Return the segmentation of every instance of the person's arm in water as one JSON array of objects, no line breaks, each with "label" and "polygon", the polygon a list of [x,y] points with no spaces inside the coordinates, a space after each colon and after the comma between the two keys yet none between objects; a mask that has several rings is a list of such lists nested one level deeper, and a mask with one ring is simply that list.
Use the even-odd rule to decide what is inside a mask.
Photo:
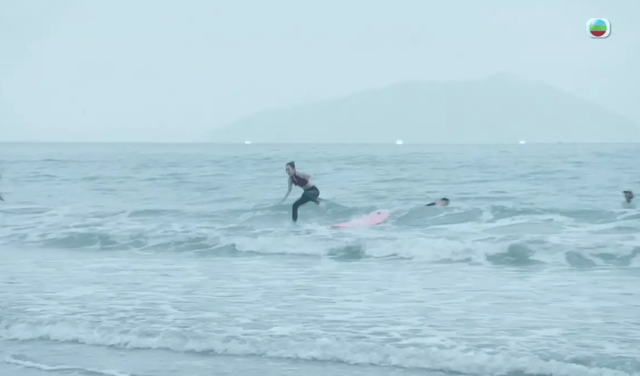
[{"label": "person's arm in water", "polygon": [[291,192],[292,188],[292,182],[291,178],[288,178],[288,188],[287,192],[285,196],[280,203],[283,203],[287,198]]},{"label": "person's arm in water", "polygon": [[449,199],[447,198],[443,198],[437,201],[433,202],[432,202],[424,206],[448,206],[449,204]]}]

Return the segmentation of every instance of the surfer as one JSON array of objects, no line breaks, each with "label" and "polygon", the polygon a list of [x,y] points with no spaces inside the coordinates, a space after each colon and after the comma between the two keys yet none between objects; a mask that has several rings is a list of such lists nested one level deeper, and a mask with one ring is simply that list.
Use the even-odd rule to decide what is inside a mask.
[{"label": "surfer", "polygon": [[424,206],[448,206],[449,204],[449,199],[445,197],[446,198],[441,198],[440,200],[433,202],[430,203]]},{"label": "surfer", "polygon": [[298,217],[298,208],[310,201],[320,205],[319,193],[320,194],[318,189],[311,181],[312,175],[303,173],[296,171],[295,162],[291,161],[286,164],[286,171],[288,175],[288,190],[281,203],[285,201],[291,192],[293,184],[302,188],[303,192],[300,198],[296,201],[294,203],[292,207],[292,218],[295,223]]},{"label": "surfer", "polygon": [[623,207],[626,208],[635,208],[635,204],[632,201],[634,197],[633,192],[631,191],[623,191],[624,197],[625,197],[625,201],[623,203]]}]

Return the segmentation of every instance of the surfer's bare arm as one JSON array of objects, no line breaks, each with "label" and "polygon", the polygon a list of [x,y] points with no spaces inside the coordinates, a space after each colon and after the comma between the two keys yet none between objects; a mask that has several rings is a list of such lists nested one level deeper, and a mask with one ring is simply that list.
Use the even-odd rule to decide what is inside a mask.
[{"label": "surfer's bare arm", "polygon": [[285,196],[282,200],[281,203],[285,201],[291,192],[292,190],[292,182],[290,177],[288,180],[288,188],[287,192]]}]

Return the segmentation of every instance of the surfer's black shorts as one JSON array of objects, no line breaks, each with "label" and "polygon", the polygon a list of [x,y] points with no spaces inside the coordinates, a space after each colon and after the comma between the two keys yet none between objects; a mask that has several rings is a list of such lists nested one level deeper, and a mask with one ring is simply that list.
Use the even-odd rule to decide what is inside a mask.
[{"label": "surfer's black shorts", "polygon": [[292,210],[292,217],[294,221],[297,221],[298,213],[298,208],[302,205],[310,201],[314,202],[319,205],[319,200],[318,200],[320,192],[316,186],[311,187],[311,188],[304,190],[301,196],[298,200],[294,202]]},{"label": "surfer's black shorts", "polygon": [[317,187],[315,186],[311,187],[311,188],[304,190],[302,195],[301,198],[305,197],[305,196],[309,198],[310,201],[316,201],[318,198],[320,193]]}]

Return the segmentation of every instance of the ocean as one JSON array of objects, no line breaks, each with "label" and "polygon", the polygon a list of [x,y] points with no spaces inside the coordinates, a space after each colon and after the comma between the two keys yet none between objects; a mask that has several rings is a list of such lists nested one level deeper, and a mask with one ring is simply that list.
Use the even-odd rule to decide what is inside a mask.
[{"label": "ocean", "polygon": [[[480,376],[640,376],[640,210],[622,208],[623,190],[640,190],[640,145],[535,144],[446,146],[405,145],[0,144],[0,246],[0,375],[171,376],[229,375]],[[323,209],[312,203],[302,206],[297,224],[291,222],[291,206],[302,192],[297,186],[282,205],[287,186],[284,164],[294,159],[299,171],[312,174],[326,204]],[[347,230],[327,227],[381,209],[392,212],[388,221],[380,226]],[[452,200],[449,207],[425,207],[443,196]]]}]

